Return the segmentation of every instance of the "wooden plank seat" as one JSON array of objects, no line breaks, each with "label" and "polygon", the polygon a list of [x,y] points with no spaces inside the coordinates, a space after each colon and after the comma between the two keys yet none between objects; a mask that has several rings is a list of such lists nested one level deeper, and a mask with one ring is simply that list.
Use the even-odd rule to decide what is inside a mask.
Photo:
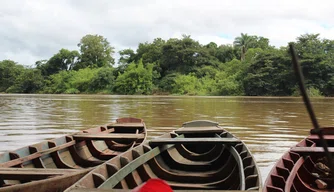
[{"label": "wooden plank seat", "polygon": [[[322,147],[293,147],[289,150],[292,152],[298,153],[301,154],[305,154],[320,153],[324,153],[324,148]],[[328,147],[329,152],[334,153],[334,147]]]},{"label": "wooden plank seat", "polygon": [[154,145],[155,146],[159,145],[174,144],[199,144],[197,143],[206,144],[225,144],[232,145],[240,143],[241,141],[235,138],[157,138],[150,141],[149,140],[150,145]]},{"label": "wooden plank seat", "polygon": [[195,127],[191,128],[190,128],[186,127],[188,128],[183,128],[175,131],[175,133],[180,134],[185,134],[194,133],[198,134],[203,133],[214,133],[218,134],[224,132],[224,130],[220,128],[214,127],[206,127],[199,129]]},{"label": "wooden plank seat", "polygon": [[145,137],[145,135],[143,134],[124,134],[126,133],[118,134],[115,133],[106,135],[99,134],[95,134],[84,133],[80,134],[77,134],[73,135],[73,139],[78,140],[122,140],[126,141],[131,140],[144,139]]},{"label": "wooden plank seat", "polygon": [[[58,176],[61,175],[74,173],[84,171],[81,169],[42,169],[26,168],[22,169],[18,168],[0,168],[0,178],[6,180],[38,180],[43,179],[54,176]],[[84,170],[87,171],[91,169],[89,169]]]},{"label": "wooden plank seat", "polygon": [[144,124],[142,123],[119,123],[115,124],[108,124],[107,127],[108,129],[113,128],[144,128]]}]

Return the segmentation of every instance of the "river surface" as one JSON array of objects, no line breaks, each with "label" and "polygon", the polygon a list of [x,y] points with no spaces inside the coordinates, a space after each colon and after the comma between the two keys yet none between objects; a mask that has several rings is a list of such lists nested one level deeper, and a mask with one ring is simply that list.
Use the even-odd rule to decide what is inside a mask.
[{"label": "river surface", "polygon": [[[183,122],[201,119],[211,120],[219,122],[221,126],[235,135],[246,143],[257,161],[264,180],[273,165],[285,151],[302,139],[307,136],[312,125],[301,98],[255,97],[192,97],[186,96],[182,97],[170,96],[121,96],[99,95],[34,95],[0,94],[0,153],[8,150],[12,150],[47,139],[53,138],[77,131],[109,123],[120,117],[134,117],[143,118],[148,129],[148,139],[173,130],[181,126]],[[312,98],[312,103],[321,126],[329,126],[334,124],[334,98]]]}]

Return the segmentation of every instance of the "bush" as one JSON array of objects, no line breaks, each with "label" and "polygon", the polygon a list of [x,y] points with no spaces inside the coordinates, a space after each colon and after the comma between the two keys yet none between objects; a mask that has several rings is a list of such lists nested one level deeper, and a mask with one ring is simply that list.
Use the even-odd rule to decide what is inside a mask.
[{"label": "bush", "polygon": [[152,93],[153,85],[153,65],[148,63],[146,67],[145,68],[142,62],[142,60],[140,60],[137,64],[133,62],[128,66],[123,74],[119,74],[116,80],[115,85],[115,92],[121,94],[150,94]]},{"label": "bush", "polygon": [[194,74],[190,74],[188,75],[177,75],[175,79],[175,83],[171,86],[173,87],[172,92],[174,94],[179,94],[184,95],[182,94],[191,95],[202,95],[203,93],[203,87],[201,83]]},{"label": "bush", "polygon": [[[319,89],[313,87],[309,87],[308,89],[307,87],[307,93],[309,97],[323,97],[323,95]],[[301,96],[300,92],[299,87],[296,86],[295,90],[292,95],[293,96]]]}]

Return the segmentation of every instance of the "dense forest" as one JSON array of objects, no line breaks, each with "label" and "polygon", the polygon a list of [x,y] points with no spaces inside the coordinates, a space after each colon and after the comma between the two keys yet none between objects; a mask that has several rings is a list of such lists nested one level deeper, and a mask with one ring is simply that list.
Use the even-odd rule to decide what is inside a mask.
[{"label": "dense forest", "polygon": [[[104,36],[98,35],[85,35],[78,44],[78,50],[61,49],[50,58],[46,60],[41,60],[28,67],[11,60],[0,61],[0,92],[11,93],[40,93],[55,94],[64,93],[68,94],[87,93],[114,94],[145,94],[203,95],[274,96],[298,96],[299,94],[295,78],[293,74],[288,46],[278,48],[270,45],[268,38],[243,34],[234,39],[233,45],[218,45],[214,42],[204,45],[184,34],[180,39],[174,38],[166,40],[157,37],[151,42],[139,43],[137,50],[127,49],[119,51],[120,58],[116,66],[114,56],[115,50]],[[295,45],[303,70],[310,96],[334,96],[334,40],[321,39],[318,34],[305,34],[296,38]]]}]

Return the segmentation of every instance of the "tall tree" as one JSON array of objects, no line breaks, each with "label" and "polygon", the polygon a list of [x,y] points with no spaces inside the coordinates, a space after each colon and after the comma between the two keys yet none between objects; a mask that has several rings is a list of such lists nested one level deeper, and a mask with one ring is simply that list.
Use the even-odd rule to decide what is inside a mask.
[{"label": "tall tree", "polygon": [[162,55],[162,48],[166,43],[166,41],[160,38],[155,38],[152,43],[140,43],[137,50],[137,54],[135,59],[137,63],[141,58],[144,65],[148,63],[154,63],[159,61]]},{"label": "tall tree", "polygon": [[253,47],[253,46],[256,41],[254,37],[255,36],[250,36],[246,33],[247,34],[241,33],[242,34],[238,37],[236,37],[233,43],[233,44],[237,50],[238,49],[241,50],[241,60],[243,60],[245,59],[245,55],[248,48]]},{"label": "tall tree", "polygon": [[287,53],[284,49],[282,50],[277,50],[273,51],[269,50],[261,52],[259,54],[256,58],[252,59],[250,65],[247,70],[243,79],[243,82],[246,95],[255,96],[267,96],[271,95],[282,96],[291,95],[295,86],[295,83],[292,69],[291,68],[291,60]]},{"label": "tall tree", "polygon": [[119,63],[121,65],[126,65],[134,61],[136,56],[135,52],[133,51],[135,50],[129,49],[126,49],[119,51],[120,56]]},{"label": "tall tree", "polygon": [[35,63],[37,67],[37,68],[41,70],[44,76],[48,76],[60,72],[58,71],[67,70],[72,70],[75,65],[80,57],[80,55],[78,51],[74,50],[75,51],[70,51],[66,49],[61,49],[58,53],[52,56],[48,61],[44,60],[38,61]]},{"label": "tall tree", "polygon": [[162,76],[166,75],[173,72],[178,72],[182,74],[187,74],[191,72],[196,72],[198,67],[202,67],[206,65],[212,65],[217,66],[219,62],[217,58],[211,55],[208,48],[204,47],[198,42],[184,34],[182,39],[170,38],[162,48],[162,55],[160,60],[160,64],[162,71]]},{"label": "tall tree", "polygon": [[222,45],[217,48],[217,52],[215,56],[217,57],[219,61],[224,63],[227,62],[232,61],[232,60],[240,57],[240,53],[230,45]]},{"label": "tall tree", "polygon": [[312,88],[318,89],[322,94],[327,95],[334,95],[333,83],[334,85],[334,41],[326,39],[320,39],[320,34],[304,34],[296,38],[298,42],[294,43],[298,53],[305,78],[307,87]]},{"label": "tall tree", "polygon": [[110,44],[107,40],[107,39],[100,35],[92,35],[90,34],[83,37],[78,45],[79,49],[80,47],[81,57],[80,62],[79,62],[75,65],[74,69],[79,69],[89,67],[93,68],[100,67],[110,66],[114,64],[115,62],[113,57],[114,51],[114,47],[110,46]]}]

